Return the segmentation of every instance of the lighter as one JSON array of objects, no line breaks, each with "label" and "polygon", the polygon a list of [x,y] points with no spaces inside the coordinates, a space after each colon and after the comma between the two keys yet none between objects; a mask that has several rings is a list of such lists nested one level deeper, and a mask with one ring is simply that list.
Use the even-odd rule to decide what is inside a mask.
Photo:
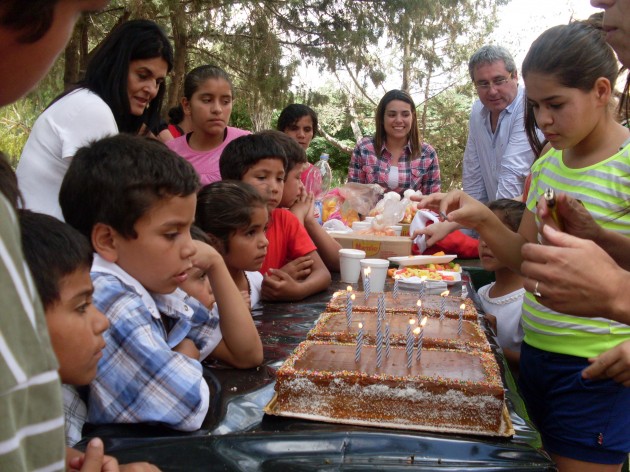
[{"label": "lighter", "polygon": [[558,215],[557,210],[555,194],[554,190],[551,188],[547,188],[544,192],[544,198],[546,202],[550,214],[558,230],[562,230],[563,226],[561,221]]}]

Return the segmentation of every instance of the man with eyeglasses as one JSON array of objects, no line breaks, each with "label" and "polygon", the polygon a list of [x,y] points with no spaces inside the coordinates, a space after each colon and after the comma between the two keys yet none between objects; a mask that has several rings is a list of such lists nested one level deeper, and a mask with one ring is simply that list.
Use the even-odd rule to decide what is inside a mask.
[{"label": "man with eyeglasses", "polygon": [[485,45],[475,52],[469,60],[469,72],[480,99],[474,103],[469,122],[469,135],[464,155],[463,170],[463,188],[466,193],[483,202],[487,202],[502,198],[513,198],[523,194],[523,185],[535,156],[529,145],[524,127],[524,89],[518,85],[518,75],[513,58],[504,47],[492,45]]}]

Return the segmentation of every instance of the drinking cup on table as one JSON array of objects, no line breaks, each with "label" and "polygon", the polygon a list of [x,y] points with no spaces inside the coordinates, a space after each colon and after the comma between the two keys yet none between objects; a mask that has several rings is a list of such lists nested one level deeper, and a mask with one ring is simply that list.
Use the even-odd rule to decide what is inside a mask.
[{"label": "drinking cup on table", "polygon": [[361,267],[360,260],[366,257],[365,251],[354,249],[339,249],[340,263],[340,274],[342,282],[353,284],[358,283],[361,272]]},{"label": "drinking cup on table", "polygon": [[389,261],[384,259],[360,259],[361,269],[362,273],[366,267],[370,267],[370,288],[371,292],[383,292],[389,266]]}]

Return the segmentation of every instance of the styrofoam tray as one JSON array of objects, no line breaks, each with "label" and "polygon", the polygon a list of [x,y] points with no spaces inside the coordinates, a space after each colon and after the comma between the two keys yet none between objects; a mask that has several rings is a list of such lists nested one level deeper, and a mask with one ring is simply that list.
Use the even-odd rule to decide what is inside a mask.
[{"label": "styrofoam tray", "polygon": [[429,256],[431,255],[419,255],[416,256],[389,257],[388,260],[397,264],[401,267],[431,264],[444,264],[450,262],[455,259],[457,255]]}]

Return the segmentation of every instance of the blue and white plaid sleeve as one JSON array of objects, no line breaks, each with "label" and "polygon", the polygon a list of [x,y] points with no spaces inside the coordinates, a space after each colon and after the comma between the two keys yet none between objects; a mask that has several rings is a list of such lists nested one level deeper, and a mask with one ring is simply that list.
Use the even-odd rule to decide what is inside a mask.
[{"label": "blue and white plaid sleeve", "polygon": [[209,399],[209,389],[202,375],[202,367],[200,362],[172,350],[167,341],[167,334],[161,319],[153,317],[136,292],[112,275],[92,273],[95,290],[94,305],[107,316],[111,325],[104,335],[107,345],[98,367],[97,376],[90,386],[88,421],[94,423],[119,423],[160,422],[178,430],[189,431],[199,429],[208,411]]},{"label": "blue and white plaid sleeve", "polygon": [[174,293],[166,295],[153,295],[155,301],[160,312],[171,319],[174,323],[168,335],[168,344],[173,347],[186,338],[192,340],[200,353],[200,359],[203,360],[212,353],[222,339],[219,323],[219,314],[216,306],[210,311],[194,298],[189,296],[182,289],[177,289]]}]

